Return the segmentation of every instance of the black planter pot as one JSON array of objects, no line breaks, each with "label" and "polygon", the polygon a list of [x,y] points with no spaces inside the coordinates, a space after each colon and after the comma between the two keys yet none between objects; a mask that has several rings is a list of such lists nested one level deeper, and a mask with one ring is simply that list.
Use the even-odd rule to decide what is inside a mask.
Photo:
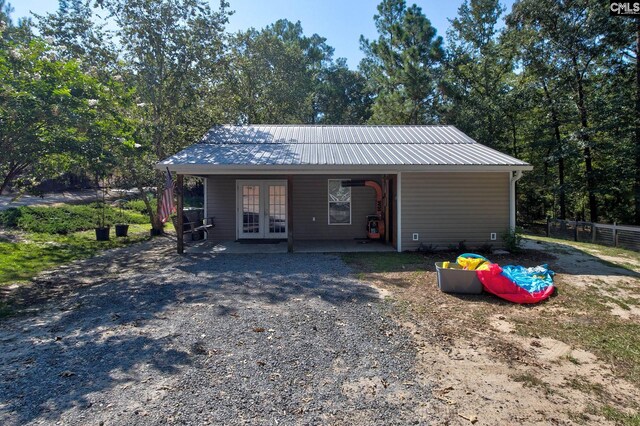
[{"label": "black planter pot", "polygon": [[127,237],[128,233],[128,229],[129,225],[127,224],[116,224],[115,227],[115,231],[116,237]]},{"label": "black planter pot", "polygon": [[106,227],[101,227],[95,228],[96,238],[97,241],[107,241],[110,239],[109,235],[110,231],[110,227],[108,226],[104,226]]},{"label": "black planter pot", "polygon": [[150,228],[150,236],[157,236],[162,235],[162,230],[157,230],[152,228],[151,230]]}]

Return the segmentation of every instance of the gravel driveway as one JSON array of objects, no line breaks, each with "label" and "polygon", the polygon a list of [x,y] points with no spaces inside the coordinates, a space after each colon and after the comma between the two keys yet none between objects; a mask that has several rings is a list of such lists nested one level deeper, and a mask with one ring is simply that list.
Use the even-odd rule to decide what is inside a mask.
[{"label": "gravel driveway", "polygon": [[432,397],[427,380],[414,371],[415,349],[412,338],[395,323],[390,308],[373,288],[350,277],[350,271],[337,256],[315,254],[174,256],[172,243],[158,239],[144,244],[112,251],[41,276],[26,296],[35,309],[28,313],[0,320],[0,424],[179,424],[403,424],[430,422],[423,403]]}]

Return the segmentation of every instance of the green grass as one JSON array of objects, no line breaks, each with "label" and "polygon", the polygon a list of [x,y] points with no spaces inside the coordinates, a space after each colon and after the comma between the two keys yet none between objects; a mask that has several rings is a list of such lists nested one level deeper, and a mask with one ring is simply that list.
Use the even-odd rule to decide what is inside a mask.
[{"label": "green grass", "polygon": [[584,377],[576,376],[567,381],[567,385],[572,388],[580,391],[584,393],[590,393],[600,397],[602,397],[606,392],[603,386],[599,383],[594,383],[590,381]]},{"label": "green grass", "polygon": [[390,253],[351,253],[343,254],[342,258],[346,263],[366,272],[388,272],[405,270],[409,266],[413,267],[425,265],[426,259],[422,254],[414,253]]},{"label": "green grass", "polygon": [[511,376],[513,381],[522,383],[524,387],[541,388],[546,394],[550,394],[554,393],[554,391],[549,384],[543,381],[531,373],[522,373],[524,374],[515,375]]},{"label": "green grass", "polygon": [[631,310],[631,307],[626,303],[622,300],[607,296],[601,296],[603,300],[609,301],[610,302],[620,307],[621,309],[629,311]]},{"label": "green grass", "polygon": [[632,414],[628,414],[621,411],[613,407],[609,406],[604,406],[602,409],[602,413],[605,418],[616,423],[616,424],[628,426],[640,426],[640,414],[636,413]]},{"label": "green grass", "polygon": [[123,238],[115,238],[115,229],[111,229],[111,240],[104,242],[96,242],[94,231],[82,231],[64,235],[37,233],[21,233],[20,236],[23,241],[17,243],[0,241],[0,285],[29,280],[42,271],[64,263],[93,256],[103,250],[124,246],[149,239],[149,224],[143,225],[138,224],[129,226],[129,237]]},{"label": "green grass", "polygon": [[581,365],[581,362],[576,358],[569,354],[564,356],[560,358],[562,358],[570,362],[575,365]]}]

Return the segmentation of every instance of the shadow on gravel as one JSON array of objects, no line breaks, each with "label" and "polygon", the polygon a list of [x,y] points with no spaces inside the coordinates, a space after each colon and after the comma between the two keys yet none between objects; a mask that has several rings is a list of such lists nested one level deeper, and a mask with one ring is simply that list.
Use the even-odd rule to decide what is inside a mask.
[{"label": "shadow on gravel", "polygon": [[[161,247],[151,259],[144,252],[158,247],[143,244],[119,250],[118,255],[78,262],[40,277],[33,285],[11,296],[27,314],[5,318],[0,323],[0,424],[17,425],[35,421],[56,422],[68,410],[104,409],[99,399],[106,392],[118,392],[129,383],[161,378],[170,379],[195,362],[189,345],[198,339],[189,337],[191,325],[190,306],[211,306],[211,314],[219,316],[233,315],[238,308],[256,302],[278,304],[294,299],[318,299],[336,305],[347,303],[364,303],[378,299],[377,291],[348,277],[350,270],[334,257],[317,255],[268,255],[174,256],[169,248]],[[181,322],[172,317],[182,315]]]},{"label": "shadow on gravel", "polygon": [[273,304],[285,302],[295,298],[319,298],[326,302],[336,305],[354,302],[364,303],[379,299],[378,292],[371,287],[363,285],[356,280],[348,277],[350,270],[341,265],[342,262],[333,256],[306,254],[267,254],[250,256],[236,255],[222,255],[217,258],[210,256],[190,257],[177,268],[193,277],[194,282],[204,286],[205,291],[201,288],[191,290],[188,302],[198,302],[214,294],[218,297],[240,298],[244,301],[256,300]]},{"label": "shadow on gravel", "polygon": [[168,334],[163,338],[148,335],[143,329],[151,320],[162,321],[162,311],[177,300],[177,285],[156,286],[149,278],[132,283],[124,280],[108,281],[69,297],[55,312],[28,318],[14,317],[20,328],[9,331],[0,327],[0,339],[3,349],[0,359],[0,424],[24,424],[35,420],[53,423],[59,419],[61,413],[73,408],[82,410],[90,407],[96,402],[86,396],[144,379],[139,376],[141,370],[150,375],[170,375],[178,372],[181,367],[191,364],[190,354],[184,350],[171,348],[172,335]]}]

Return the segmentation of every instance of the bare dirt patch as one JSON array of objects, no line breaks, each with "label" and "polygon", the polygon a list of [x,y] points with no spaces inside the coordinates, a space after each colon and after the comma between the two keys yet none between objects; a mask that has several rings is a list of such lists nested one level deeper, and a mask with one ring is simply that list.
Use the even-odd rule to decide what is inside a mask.
[{"label": "bare dirt patch", "polygon": [[[638,306],[628,303],[640,287],[640,280],[632,271],[614,267],[592,256],[567,247],[552,247],[536,244],[519,256],[491,256],[492,261],[502,264],[514,263],[529,266],[546,263],[556,271],[557,296],[540,305],[522,306],[502,301],[490,295],[450,295],[438,291],[433,262],[456,258],[450,254],[427,256],[422,264],[406,265],[393,272],[363,272],[364,278],[389,293],[388,299],[402,318],[402,325],[412,332],[419,348],[418,359],[420,371],[434,383],[434,398],[425,406],[427,412],[438,413],[452,424],[546,424],[636,424],[638,417],[639,369],[614,358],[615,346],[629,337],[616,332],[639,326]],[[610,343],[588,340],[604,338],[612,330]]]}]

